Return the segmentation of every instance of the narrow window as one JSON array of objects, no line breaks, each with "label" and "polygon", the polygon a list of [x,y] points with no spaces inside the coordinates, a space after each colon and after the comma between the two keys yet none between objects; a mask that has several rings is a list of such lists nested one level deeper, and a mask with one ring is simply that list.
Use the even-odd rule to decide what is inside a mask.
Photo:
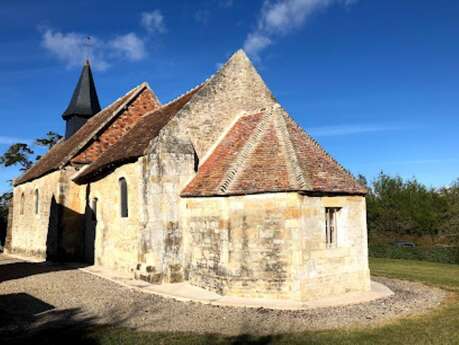
[{"label": "narrow window", "polygon": [[92,214],[91,214],[93,222],[97,220],[97,204],[98,200],[97,198],[93,198],[91,204],[91,210]]},{"label": "narrow window", "polygon": [[119,179],[120,193],[120,199],[121,217],[124,217],[122,218],[128,217],[128,196],[127,183],[124,177]]},{"label": "narrow window", "polygon": [[39,212],[39,193],[38,189],[36,189],[34,195],[34,206],[35,214],[38,214]]},{"label": "narrow window", "polygon": [[327,248],[332,248],[337,246],[337,222],[338,214],[340,209],[338,208],[326,208],[325,211],[325,218],[326,240],[326,244]]},{"label": "narrow window", "polygon": [[24,191],[21,195],[20,200],[20,215],[24,215],[24,206],[25,200]]},{"label": "narrow window", "polygon": [[194,171],[197,172],[198,172],[199,166],[199,158],[195,150],[194,152]]}]

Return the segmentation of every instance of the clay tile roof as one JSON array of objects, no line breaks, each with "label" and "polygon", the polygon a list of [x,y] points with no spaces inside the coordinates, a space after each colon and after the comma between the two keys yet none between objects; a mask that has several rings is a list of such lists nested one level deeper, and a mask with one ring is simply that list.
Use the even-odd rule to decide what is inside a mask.
[{"label": "clay tile roof", "polygon": [[144,82],[130,91],[92,117],[74,134],[66,140],[62,140],[53,147],[33,166],[24,173],[24,174],[14,181],[15,186],[40,177],[53,171],[57,170],[62,167],[91,140],[101,130],[103,126],[119,113],[123,109],[126,104],[148,86]]},{"label": "clay tile roof", "polygon": [[72,179],[77,183],[86,183],[99,177],[104,176],[114,168],[127,162],[134,161],[139,157],[143,155],[149,144],[159,133],[162,128],[172,119],[179,110],[183,108],[197,91],[201,89],[203,85],[202,84],[187,93],[172,101],[164,105],[159,109],[146,114],[137,122],[135,126],[120,139],[116,144],[112,146],[106,151],[94,162],[85,168],[77,175]]},{"label": "clay tile roof", "polygon": [[201,196],[236,195],[286,191],[355,194],[366,194],[366,189],[361,185],[340,165],[329,155],[307,134],[278,105],[273,108],[249,115],[242,116],[224,137],[207,159],[200,167],[197,174],[180,194],[184,197]]}]

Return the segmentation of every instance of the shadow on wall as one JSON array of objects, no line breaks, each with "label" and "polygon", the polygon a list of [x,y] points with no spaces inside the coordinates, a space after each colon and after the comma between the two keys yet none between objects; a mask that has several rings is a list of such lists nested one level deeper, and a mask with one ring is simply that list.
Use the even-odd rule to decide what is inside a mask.
[{"label": "shadow on wall", "polygon": [[0,218],[0,251],[1,253],[3,249],[5,244],[7,229],[7,224],[6,220],[1,217]]},{"label": "shadow on wall", "polygon": [[94,213],[87,203],[84,214],[81,214],[59,204],[53,195],[51,200],[46,245],[46,261],[80,261],[90,264],[94,264],[94,248],[96,221]]}]

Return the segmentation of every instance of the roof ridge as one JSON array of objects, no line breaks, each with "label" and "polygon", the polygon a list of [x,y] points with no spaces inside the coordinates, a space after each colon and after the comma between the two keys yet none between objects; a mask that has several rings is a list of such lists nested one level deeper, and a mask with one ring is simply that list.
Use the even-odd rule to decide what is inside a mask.
[{"label": "roof ridge", "polygon": [[203,86],[216,76],[229,62],[229,60],[222,65],[212,74],[205,79],[204,81],[189,89],[163,105],[164,106],[166,106],[176,101],[194,91],[199,88]]},{"label": "roof ridge", "polygon": [[290,135],[287,128],[283,114],[278,112],[282,111],[279,106],[278,111],[274,117],[274,123],[276,130],[280,133],[279,138],[281,145],[284,149],[287,156],[287,165],[289,177],[292,181],[296,185],[298,189],[305,189],[307,186],[306,180],[303,172],[298,162],[298,158],[296,152],[290,139]]},{"label": "roof ridge", "polygon": [[290,117],[291,120],[294,126],[310,140],[313,144],[315,146],[319,149],[331,160],[345,173],[354,180],[355,180],[355,178],[353,174],[348,170],[339,162],[326,150],[318,143],[318,141],[305,131],[302,127],[298,125],[294,119]]},{"label": "roof ridge", "polygon": [[139,86],[143,85],[153,94],[154,98],[154,99],[157,103],[157,104],[161,106],[161,102],[153,89],[152,89],[147,81],[142,82]]},{"label": "roof ridge", "polygon": [[97,115],[117,102],[127,95],[132,91],[132,95],[114,110],[109,118],[92,131],[91,135],[88,135],[86,139],[81,142],[66,156],[64,158],[59,166],[59,169],[63,168],[74,156],[77,153],[92,139],[99,133],[101,129],[105,127],[107,123],[111,121],[115,117],[124,109],[126,108],[128,104],[144,90],[147,86],[146,82],[142,82],[141,84],[130,90],[109,105],[105,107],[98,113],[94,115],[91,119],[94,119]]},{"label": "roof ridge", "polygon": [[228,190],[231,184],[236,178],[239,171],[243,170],[243,167],[246,165],[248,158],[255,148],[260,141],[267,128],[269,123],[272,116],[272,108],[271,111],[265,112],[265,116],[261,120],[252,132],[252,134],[243,147],[225,174],[223,178],[218,187],[219,191],[224,193]]},{"label": "roof ridge", "polygon": [[193,92],[202,86],[207,82],[209,78],[204,81],[190,89],[189,89],[173,99],[166,103],[162,105],[161,106],[158,110],[171,104],[177,101]]},{"label": "roof ridge", "polygon": [[226,66],[231,62],[231,58],[241,50],[240,48],[239,50],[232,54],[230,58],[223,64],[220,65],[214,73],[209,76],[202,82],[194,87],[183,93],[166,103],[165,102],[164,106],[170,105],[169,104],[174,102],[184,96],[192,92],[208,83],[208,82],[220,73],[224,68]]},{"label": "roof ridge", "polygon": [[240,120],[246,117],[250,116],[264,112],[268,108],[264,107],[259,107],[261,108],[256,108],[255,110],[249,111],[241,111],[237,113],[237,114],[232,121],[219,136],[215,142],[209,148],[205,154],[200,160],[201,161],[200,165],[204,164],[207,160],[212,154],[215,149],[215,148],[219,146],[226,136]]}]

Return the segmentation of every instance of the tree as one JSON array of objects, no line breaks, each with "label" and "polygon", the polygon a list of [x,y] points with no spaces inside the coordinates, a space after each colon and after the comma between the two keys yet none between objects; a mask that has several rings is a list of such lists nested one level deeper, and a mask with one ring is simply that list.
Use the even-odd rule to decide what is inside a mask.
[{"label": "tree", "polygon": [[[35,145],[41,146],[47,148],[48,150],[50,149],[57,143],[61,140],[62,136],[62,135],[59,134],[52,131],[49,131],[44,138],[39,138],[34,141]],[[41,157],[39,154],[36,158],[38,161]]]},{"label": "tree", "polygon": [[[35,152],[27,143],[17,143],[10,146],[3,155],[0,155],[0,166],[8,167],[13,166],[19,166],[21,171],[24,171],[30,168],[34,162],[31,157]],[[3,245],[4,236],[6,232],[9,205],[12,198],[12,192],[7,192],[0,195],[0,245]],[[44,138],[39,138],[34,141],[34,144],[40,146],[47,148],[48,150],[56,144],[62,137],[62,136],[54,132],[49,131]],[[40,159],[40,156],[36,156],[35,160]]]},{"label": "tree", "polygon": [[367,197],[368,223],[369,230],[374,233],[385,234],[392,237],[397,236],[409,235],[430,236],[434,244],[437,240],[439,233],[456,235],[459,231],[459,181],[450,187],[437,190],[427,187],[415,179],[405,180],[398,176],[392,177],[381,173],[373,182]]},{"label": "tree", "polygon": [[[22,172],[28,169],[33,165],[34,161],[29,157],[35,153],[33,149],[26,143],[17,143],[10,146],[4,154],[0,156],[0,166],[2,165],[6,167],[12,166],[19,165]],[[49,131],[44,138],[39,138],[34,141],[35,145],[44,147],[48,150],[54,146],[54,145],[63,137],[55,132]],[[35,160],[39,160],[41,156],[36,156]]]},{"label": "tree", "polygon": [[63,136],[59,134],[52,131],[49,131],[44,138],[39,138],[35,140],[35,144],[41,146],[47,147],[49,149],[48,150],[54,146],[62,137]]},{"label": "tree", "polygon": [[0,158],[0,165],[7,167],[17,165],[19,165],[21,171],[25,171],[31,167],[33,163],[30,159],[30,157],[34,152],[27,144],[23,143],[17,143],[10,146],[7,150]]}]

